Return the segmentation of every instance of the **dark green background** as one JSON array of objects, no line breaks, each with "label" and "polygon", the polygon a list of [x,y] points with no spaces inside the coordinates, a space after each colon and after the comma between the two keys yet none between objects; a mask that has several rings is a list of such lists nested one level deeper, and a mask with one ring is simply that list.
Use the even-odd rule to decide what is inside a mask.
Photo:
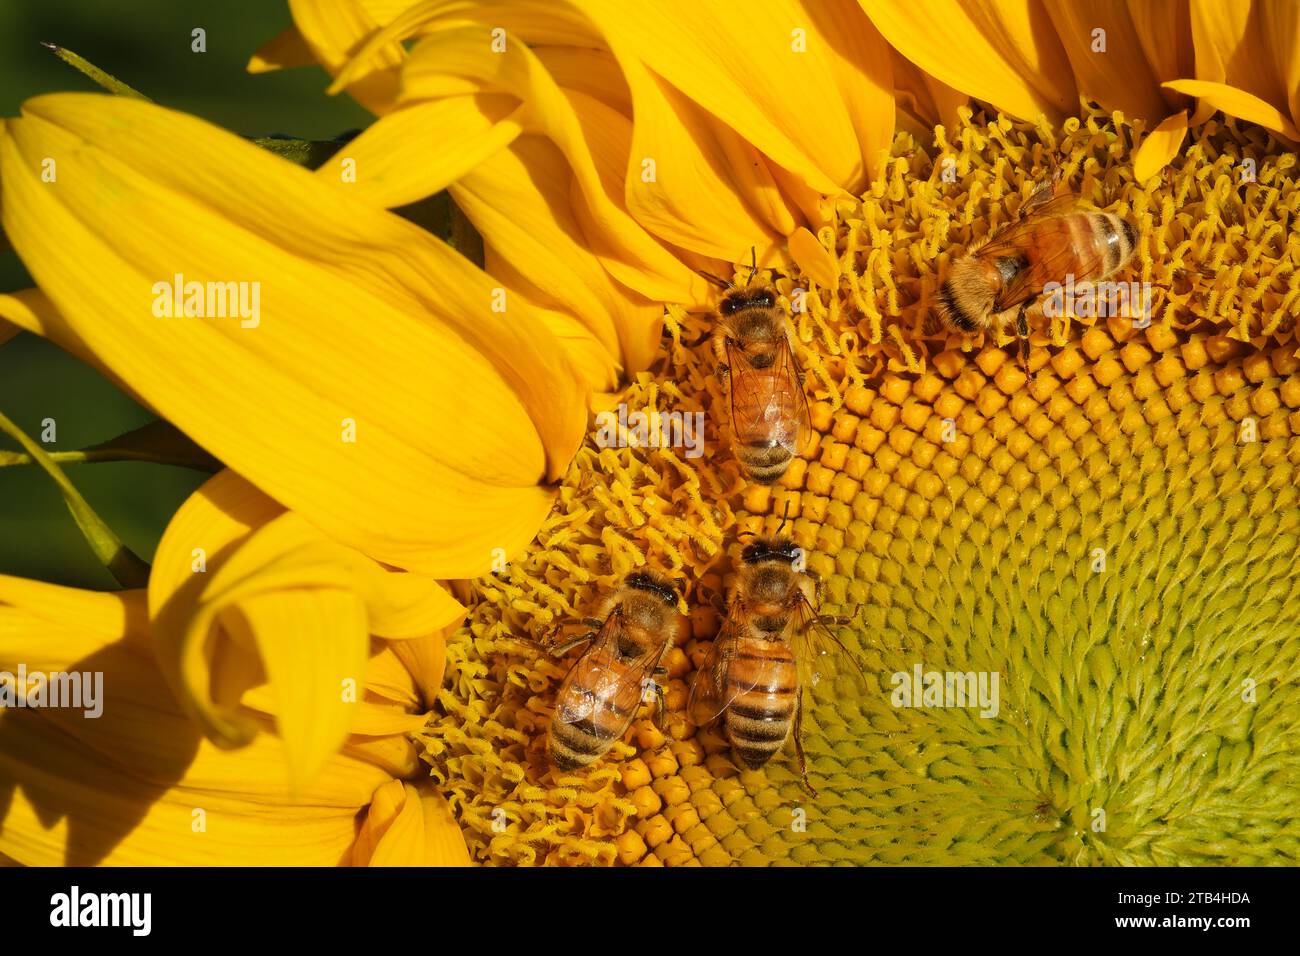
[{"label": "dark green background", "polygon": [[[279,133],[322,140],[368,124],[371,116],[345,96],[326,96],[327,75],[316,66],[255,76],[245,73],[246,62],[255,49],[291,22],[286,2],[267,0],[0,0],[0,116],[14,116],[26,98],[53,91],[96,91],[98,87],[39,45],[46,40],[74,51],[162,105],[188,112],[244,135]],[[92,370],[41,339],[25,334],[0,347],[0,409],[36,439],[47,416],[57,421],[57,441],[46,450],[70,450],[111,438],[151,420],[151,416]],[[104,590],[117,585],[92,555],[51,479],[35,467],[0,468],[0,572]],[[68,475],[95,509],[131,548],[148,561],[172,512],[206,476],[183,469],[137,462],[65,466]],[[32,285],[16,254],[0,253],[0,290],[12,291]],[[207,52],[191,52],[191,30],[205,28]],[[0,435],[0,448],[18,448],[7,436]]]}]

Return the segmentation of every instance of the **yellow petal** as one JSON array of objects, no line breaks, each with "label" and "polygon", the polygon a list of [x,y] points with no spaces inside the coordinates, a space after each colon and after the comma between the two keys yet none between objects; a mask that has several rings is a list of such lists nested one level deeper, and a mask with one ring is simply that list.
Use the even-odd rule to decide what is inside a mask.
[{"label": "yellow petal", "polygon": [[[1196,0],[1191,4],[1191,27],[1195,46],[1196,80],[1230,86],[1282,110],[1289,109],[1289,90],[1283,86],[1282,75],[1273,56],[1274,41],[1280,41],[1283,58],[1290,63],[1297,59],[1296,34],[1286,35],[1286,29],[1295,29],[1295,19],[1277,11],[1277,5],[1261,3],[1227,3]],[[1282,30],[1281,36],[1270,36],[1269,30]]]},{"label": "yellow petal", "polygon": [[1196,80],[1178,80],[1164,85],[1181,93],[1199,98],[1200,102],[1226,114],[1269,129],[1293,141],[1300,141],[1300,130],[1281,110],[1269,103],[1240,89],[1225,84]]},{"label": "yellow petal", "polygon": [[1290,0],[1264,0],[1257,8],[1263,34],[1270,50],[1276,80],[1286,95],[1286,99],[1277,105],[1287,105],[1291,119],[1296,126],[1300,128],[1300,5]]},{"label": "yellow petal", "polygon": [[[11,671],[20,660],[26,660],[30,668],[46,671],[59,670],[72,661],[95,652],[108,642],[131,638],[141,650],[147,649],[147,610],[144,591],[98,592],[76,589],[9,575],[0,575],[0,670]],[[32,639],[36,631],[43,632],[39,640]]]},{"label": "yellow petal", "polygon": [[830,254],[816,237],[807,228],[801,228],[790,236],[789,241],[790,254],[804,274],[808,275],[822,287],[834,290],[838,287],[838,269]]},{"label": "yellow petal", "polygon": [[311,48],[295,25],[286,28],[257,50],[250,60],[246,67],[249,72],[256,74],[303,66],[315,63],[316,59]]},{"label": "yellow petal", "polygon": [[[159,545],[149,592],[158,660],[197,723],[214,742],[227,747],[247,744],[261,724],[242,708],[255,705],[274,714],[275,725],[286,746],[290,779],[298,789],[311,780],[347,738],[362,699],[372,633],[416,639],[458,623],[465,610],[434,581],[422,576],[387,570],[356,552],[326,539],[292,512],[285,512],[234,474],[225,471],[204,484],[177,513]],[[269,705],[249,695],[261,683],[269,684]]]},{"label": "yellow petal", "polygon": [[1133,163],[1134,178],[1140,183],[1145,182],[1166,167],[1179,152],[1188,128],[1188,111],[1182,111],[1165,119],[1143,139],[1134,156]]},{"label": "yellow petal", "polygon": [[639,63],[628,63],[625,67],[636,105],[625,187],[626,206],[640,224],[663,241],[709,258],[735,261],[752,245],[765,249],[772,244],[772,231],[759,212],[760,202],[751,205],[744,200],[757,187],[751,175],[737,175],[737,167],[725,162],[725,152],[715,131],[716,121],[695,103]]},{"label": "yellow petal", "polygon": [[[497,284],[431,235],[225,132],[158,106],[117,97],[64,94],[28,101],[24,118],[7,122],[0,148],[4,227],[36,281],[63,316],[55,341],[81,341],[163,415],[264,490],[336,538],[389,563],[454,578],[487,571],[496,546],[513,553],[532,537],[553,497],[537,484],[563,470],[585,431],[585,395],[558,342],[520,301],[501,300]],[[177,273],[189,282],[260,282],[260,321],[253,328],[238,318],[155,318],[155,282],[166,289]],[[58,182],[41,183],[38,172],[43,156],[58,158]],[[195,389],[185,370],[229,369]]]},{"label": "yellow petal", "polygon": [[[608,392],[618,388],[620,361],[573,315],[537,306],[535,310],[550,331],[564,344],[566,352],[582,380],[590,385],[594,393]],[[504,260],[489,246],[484,246],[488,271],[503,276],[511,274],[510,266],[501,264]],[[518,286],[523,289],[533,303],[537,303],[525,279],[519,277],[508,280],[512,287]]]},{"label": "yellow petal", "polygon": [[[892,139],[893,98],[887,48],[871,26],[851,4],[837,0],[804,5],[788,0],[765,0],[747,5],[742,16],[727,0],[676,0],[651,4],[579,4],[601,28],[632,89],[638,127],[643,119],[643,104],[653,104],[661,92],[654,88],[657,77],[726,125],[774,161],[825,194],[864,186],[869,172],[880,168],[878,154]],[[643,64],[653,75],[631,68],[634,60]]]},{"label": "yellow petal", "polygon": [[[1127,0],[1127,10],[1147,62],[1156,78],[1161,82],[1195,74],[1195,51],[1193,42],[1189,4],[1184,0]],[[1160,91],[1171,111],[1188,106],[1184,97],[1162,87]]]},{"label": "yellow petal", "polygon": [[450,630],[445,629],[440,633],[410,640],[389,642],[388,646],[396,657],[402,662],[414,680],[422,696],[422,708],[426,710],[431,708],[441,688],[446,664],[446,639]]},{"label": "yellow petal", "polygon": [[0,328],[8,328],[15,332],[25,330],[60,343],[65,350],[106,377],[140,404],[148,408],[148,402],[111,370],[76,336],[45,293],[35,288],[0,295],[0,317],[14,325],[0,324]]},{"label": "yellow petal", "polygon": [[7,709],[0,712],[0,853],[24,865],[333,865],[350,859],[357,813],[390,777],[365,761],[337,756],[298,799],[290,796],[284,784],[285,749],[276,737],[262,734],[247,748],[230,754],[207,743],[175,703],[148,647],[142,592],[98,594],[0,576],[0,669],[10,670],[19,661],[50,671],[101,673],[101,716],[89,719],[76,708]]},{"label": "yellow petal", "polygon": [[395,782],[378,794],[359,836],[353,858],[354,865],[383,866],[470,866],[470,860],[463,836],[445,799],[434,790],[431,782],[419,781],[415,784]]},{"label": "yellow petal", "polygon": [[[290,0],[289,4],[297,31],[316,59],[332,74],[336,74],[365,40],[411,5],[410,0]],[[398,93],[398,69],[402,61],[402,52],[400,48],[382,50],[362,69],[356,70],[348,86],[348,93],[375,113],[384,113],[391,107]]]},{"label": "yellow petal", "polygon": [[366,688],[370,700],[390,703],[412,713],[423,708],[421,688],[411,671],[395,652],[394,648],[419,642],[423,639],[416,639],[390,642],[377,639],[372,647],[374,651],[366,663]]},{"label": "yellow petal", "polygon": [[1032,119],[1041,113],[1054,120],[1077,112],[1077,90],[1066,54],[1045,11],[1031,3],[989,5],[975,0],[932,0],[921,5],[912,0],[860,0],[861,6],[885,39],[919,68],[953,88],[987,102],[1016,117]]},{"label": "yellow petal", "polygon": [[[2,345],[23,331],[20,327],[10,324],[6,322],[0,321],[0,345]],[[0,310],[4,307],[0,305]]]},{"label": "yellow petal", "polygon": [[494,251],[493,273],[514,285],[511,273],[516,271],[534,291],[529,296],[541,307],[574,315],[630,374],[643,370],[652,357],[642,346],[648,340],[657,342],[662,323],[662,307],[622,291],[597,260],[590,255],[582,230],[568,204],[573,175],[558,148],[541,136],[527,136],[483,162],[450,187],[452,196]]},{"label": "yellow petal", "polygon": [[[353,192],[373,203],[390,208],[411,203],[438,192],[511,143],[523,129],[514,114],[520,105],[513,98],[496,94],[473,95],[469,94],[419,102],[394,110],[347,145],[340,155],[354,161],[357,178]],[[319,174],[338,180],[340,173],[335,164],[329,162]],[[422,158],[417,162],[410,161],[416,153]]]},{"label": "yellow petal", "polygon": [[[890,46],[889,52],[896,95],[900,109],[906,109],[927,128],[941,124],[950,129],[955,128],[960,121],[957,108],[968,104],[971,97],[948,86],[920,69]],[[918,138],[926,140],[933,132],[921,128],[913,134]]]},{"label": "yellow petal", "polygon": [[[1177,73],[1161,75],[1148,63],[1142,42],[1125,0],[1110,0],[1085,5],[1067,0],[1048,0],[1046,6],[1060,43],[1069,59],[1078,89],[1108,110],[1121,110],[1126,116],[1141,118],[1148,126],[1167,114],[1168,106],[1161,92],[1160,81],[1177,78]],[[1161,41],[1171,48],[1177,47],[1173,37],[1161,37]],[[1104,48],[1096,49],[1099,41],[1104,42]],[[1100,38],[1095,31],[1103,31]]]},{"label": "yellow petal", "polygon": [[[623,133],[621,143],[614,127],[631,125],[602,101],[579,92],[562,91],[529,46],[529,41],[597,43],[589,24],[565,7],[531,8],[514,6],[459,10],[451,23],[438,23],[441,3],[420,4],[375,35],[338,79],[344,83],[354,65],[366,63],[371,54],[413,31],[427,31],[403,65],[403,104],[477,92],[492,93],[508,92],[527,108],[514,116],[531,131],[546,133],[564,153],[578,182],[572,202],[592,250],[616,279],[654,301],[692,301],[705,291],[705,283],[629,215],[622,198],[630,133]],[[430,163],[426,151],[406,137],[386,137],[392,145],[391,164],[417,166]],[[484,56],[484,31],[498,27],[509,30],[512,25],[526,31],[523,35],[507,34],[505,51]],[[467,130],[447,129],[439,131],[450,141],[476,135],[474,126]],[[482,19],[481,25],[465,26],[465,17]]]}]

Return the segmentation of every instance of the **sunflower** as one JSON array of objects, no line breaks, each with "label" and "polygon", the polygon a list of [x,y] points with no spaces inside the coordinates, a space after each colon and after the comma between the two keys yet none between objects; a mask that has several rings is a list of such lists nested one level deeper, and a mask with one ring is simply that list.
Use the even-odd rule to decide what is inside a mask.
[{"label": "sunflower", "polygon": [[[1046,4],[765,3],[738,19],[726,4],[338,3],[292,3],[296,23],[252,62],[259,71],[314,58],[379,118],[349,149],[381,172],[361,192],[378,205],[396,205],[446,187],[498,254],[544,300],[565,295],[547,276],[572,254],[667,308],[665,354],[622,393],[627,406],[654,414],[703,411],[716,426],[703,462],[667,449],[584,446],[564,481],[561,502],[521,561],[469,589],[470,622],[448,644],[453,679],[441,717],[422,734],[436,780],[450,791],[475,859],[493,863],[761,864],[787,862],[1066,863],[1283,862],[1295,860],[1295,567],[1300,420],[1294,230],[1295,26],[1287,5]],[[715,733],[692,726],[682,713],[688,682],[718,624],[711,610],[694,610],[694,641],[670,654],[669,734],[642,718],[602,764],[579,776],[549,772],[541,742],[564,664],[536,658],[518,638],[590,607],[629,570],[644,566],[721,591],[740,531],[773,531],[788,516],[834,611],[856,612],[863,626],[840,635],[860,653],[873,689],[862,700],[824,700],[812,711],[809,746],[823,795],[811,804],[784,762],[740,772]],[[1054,169],[1090,204],[1129,217],[1141,234],[1130,276],[1152,290],[1150,324],[1076,314],[1033,330],[1029,379],[997,338],[966,340],[933,330],[925,314],[945,261],[1003,224]],[[792,317],[816,397],[813,440],[774,490],[746,484],[724,452],[726,408],[707,361],[707,300],[685,270],[746,267],[751,246]],[[890,678],[923,669],[996,672],[1004,679],[1000,717],[894,707]],[[419,132],[432,118],[456,149],[432,152]]]},{"label": "sunflower", "polygon": [[[173,521],[149,586],[149,626],[158,668],[191,720],[237,759],[275,734],[291,788],[329,784],[362,719],[290,675],[306,657],[284,626],[311,599],[330,653],[315,673],[332,690],[366,659],[445,649],[446,680],[422,670],[424,697],[367,691],[426,722],[393,724],[385,745],[417,740],[426,770],[390,767],[377,781],[361,842],[399,816],[443,834],[450,814],[475,861],[494,864],[1057,863],[1294,862],[1296,846],[1297,481],[1300,427],[1294,176],[1291,46],[1239,72],[1289,20],[1267,4],[1219,24],[1210,8],[1108,4],[1092,11],[967,2],[918,14],[903,4],[766,2],[739,19],[730,5],[294,0],[295,26],[258,52],[255,71],[318,61],[379,119],[313,176],[247,153],[206,125],[141,104],[86,107],[78,97],[34,100],[0,144],[5,226],[43,291],[0,300],[0,313],[95,362],[232,466],[210,499],[245,489],[251,513],[194,502]],[[686,688],[720,622],[709,607],[692,610],[692,640],[670,653],[667,733],[643,716],[595,767],[574,775],[549,770],[542,740],[566,663],[540,658],[521,638],[588,611],[629,570],[643,566],[720,593],[730,576],[736,535],[786,523],[824,583],[824,605],[857,620],[839,636],[859,657],[871,688],[857,698],[823,687],[809,715],[807,747],[821,796],[809,801],[785,758],[742,772],[716,733],[685,718]],[[1090,203],[1126,216],[1141,232],[1130,276],[1153,289],[1151,323],[1075,314],[1033,329],[1029,379],[999,336],[963,340],[928,325],[925,310],[946,261],[1006,222],[1054,170]],[[77,248],[109,276],[154,275],[159,235],[181,248],[186,275],[227,277],[242,250],[326,312],[322,335],[298,317],[240,386],[167,380],[203,367],[210,350],[237,369],[248,353],[188,326],[174,343],[140,320],[128,324],[131,348],[102,319],[126,302],[114,279],[103,297],[41,253],[37,211],[88,240]],[[749,485],[725,452],[727,409],[707,356],[709,290],[696,269],[748,277],[750,249],[795,327],[813,398],[813,436],[776,487]],[[572,422],[587,390],[652,415],[702,411],[711,425],[704,459],[627,440],[606,448]],[[422,352],[404,322],[370,324],[374,304],[452,326],[481,359],[411,409]],[[446,189],[484,237],[486,276],[435,251],[436,241],[383,211]],[[457,430],[484,375],[505,381],[533,428],[499,435],[483,450],[422,440],[412,423]],[[916,669],[997,674],[1003,690],[993,711],[896,706],[889,687]],[[379,403],[355,422],[408,426],[351,460],[311,432],[361,398]],[[54,146],[85,159],[97,188],[57,207],[29,173]],[[429,469],[445,449],[466,476],[419,502],[405,464]],[[487,519],[512,557],[491,574],[434,592],[426,582],[486,572]],[[207,584],[195,584],[192,560],[206,522],[219,555]],[[506,323],[480,304],[500,287],[516,294]],[[170,209],[204,217],[205,230],[168,230]],[[200,142],[210,157],[167,163],[179,143]],[[1118,74],[1089,60],[1099,27]],[[355,361],[374,381],[337,394]],[[276,415],[267,421],[238,390],[252,389]],[[303,388],[324,395],[318,422]]]}]

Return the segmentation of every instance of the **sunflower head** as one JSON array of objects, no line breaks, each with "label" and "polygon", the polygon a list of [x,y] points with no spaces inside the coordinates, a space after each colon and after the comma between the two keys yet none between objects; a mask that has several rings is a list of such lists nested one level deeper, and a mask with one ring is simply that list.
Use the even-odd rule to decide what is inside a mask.
[{"label": "sunflower head", "polygon": [[[435,780],[449,789],[476,859],[500,863],[1112,863],[1267,860],[1278,854],[1278,821],[1295,817],[1282,795],[1291,735],[1284,715],[1299,702],[1279,670],[1295,651],[1285,608],[1300,596],[1300,573],[1285,559],[1300,532],[1295,476],[1300,460],[1300,376],[1285,266],[1295,239],[1274,231],[1276,245],[1245,247],[1233,237],[1270,232],[1264,211],[1295,199],[1281,188],[1293,159],[1234,123],[1207,125],[1163,183],[1136,184],[1124,160],[1133,133],[1124,118],[1091,107],[1059,128],[971,116],[926,150],[905,132],[896,138],[886,176],[869,193],[836,207],[836,222],[817,237],[835,266],[834,282],[819,281],[790,261],[771,284],[809,370],[813,435],[775,486],[747,483],[725,447],[727,405],[709,351],[716,317],[669,307],[667,356],[622,395],[628,406],[651,414],[703,410],[710,425],[707,455],[689,460],[672,449],[582,447],[535,545],[505,573],[475,584],[467,627],[449,643],[451,682],[423,739]],[[1005,224],[1057,164],[1090,202],[1139,224],[1137,253],[1121,277],[1152,283],[1151,321],[1066,315],[1032,329],[1031,382],[1017,366],[1010,336],[925,329],[922,308],[955,258]],[[808,698],[804,741],[818,798],[803,792],[790,747],[757,770],[737,762],[719,731],[694,725],[685,711],[689,685],[722,621],[710,602],[748,561],[789,560],[798,553],[822,582],[822,610],[854,621],[834,633],[866,670],[866,690],[836,679]],[[603,760],[578,773],[548,768],[541,744],[564,666],[526,653],[516,639],[534,618],[572,617],[593,606],[628,572],[644,568],[692,582],[691,639],[666,656],[668,720],[662,733],[646,708]],[[1233,162],[1259,148],[1258,181],[1238,189]],[[943,707],[949,684],[970,696],[969,707]],[[1222,827],[1225,812],[1251,820],[1258,830]],[[953,157],[959,180],[944,183],[944,157]]]}]

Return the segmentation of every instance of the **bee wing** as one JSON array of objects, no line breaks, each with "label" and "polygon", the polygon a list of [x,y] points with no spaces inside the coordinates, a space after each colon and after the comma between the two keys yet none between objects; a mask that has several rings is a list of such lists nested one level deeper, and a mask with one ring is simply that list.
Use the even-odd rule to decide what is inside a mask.
[{"label": "bee wing", "polygon": [[859,663],[825,624],[804,594],[787,629],[786,638],[794,653],[800,690],[824,691],[841,678],[847,679],[855,695],[862,696],[866,691],[866,678]]},{"label": "bee wing", "polygon": [[720,631],[714,640],[694,679],[688,703],[688,714],[697,725],[707,724],[719,716],[739,695],[756,686],[756,681],[747,686],[732,679],[731,666],[739,651],[739,640],[748,616],[743,603],[737,597]]},{"label": "bee wing", "polygon": [[[593,720],[599,712],[613,710],[628,694],[632,686],[636,685],[636,698],[639,702],[645,679],[650,675],[660,658],[653,647],[626,667],[611,667],[609,662],[616,657],[624,620],[621,608],[615,608],[606,619],[600,633],[567,674],[557,697],[556,719],[564,725]],[[630,722],[632,713],[618,717]]]},{"label": "bee wing", "polygon": [[[726,341],[728,364],[731,371],[730,395],[732,424],[737,437],[772,432],[771,425],[782,422],[781,408],[794,404],[797,412],[797,423],[793,434],[783,429],[776,429],[772,437],[780,441],[795,440],[810,429],[810,415],[806,396],[801,381],[802,373],[786,338],[778,345],[773,365],[763,369],[754,368],[736,344],[729,337]],[[754,400],[744,411],[737,406],[736,397],[742,391]]]},{"label": "bee wing", "polygon": [[[1050,220],[1059,219],[1075,210],[1079,203],[1078,197],[1070,192],[1041,202],[1021,220],[1005,228],[977,251],[979,258],[1025,257],[1032,248],[1032,258],[1003,289],[993,305],[993,312],[998,313],[1027,301],[1036,296],[1046,282],[1076,270],[1077,257],[1073,250],[1073,237],[1065,223],[1050,224]],[[1075,275],[1078,281],[1090,277],[1085,275]],[[1034,202],[1032,195],[1026,206]]]},{"label": "bee wing", "polygon": [[788,366],[790,385],[797,395],[798,411],[798,419],[800,434],[805,434],[811,430],[811,419],[807,396],[803,386],[805,376],[792,346],[787,338],[778,354],[778,361],[784,371]]}]

